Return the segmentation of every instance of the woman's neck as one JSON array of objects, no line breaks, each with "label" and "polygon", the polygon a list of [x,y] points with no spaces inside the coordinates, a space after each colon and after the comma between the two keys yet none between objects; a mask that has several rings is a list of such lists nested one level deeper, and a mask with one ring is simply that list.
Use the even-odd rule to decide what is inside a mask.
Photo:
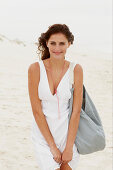
[{"label": "woman's neck", "polygon": [[53,69],[54,67],[54,70],[61,70],[63,68],[65,61],[64,57],[63,59],[56,59],[52,57],[50,57],[49,60],[50,67]]}]

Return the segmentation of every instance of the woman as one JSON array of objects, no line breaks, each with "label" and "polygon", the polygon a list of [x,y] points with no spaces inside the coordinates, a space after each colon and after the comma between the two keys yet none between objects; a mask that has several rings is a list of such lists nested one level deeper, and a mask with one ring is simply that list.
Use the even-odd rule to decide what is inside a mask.
[{"label": "woman", "polygon": [[80,117],[80,111],[81,111],[83,91],[82,92],[83,82],[83,70],[80,64],[76,64],[73,71],[74,75],[74,82],[73,109],[71,117],[69,124],[68,125],[69,104],[69,100],[71,97],[71,93],[70,89],[73,87],[69,85],[69,77],[70,61],[65,60],[65,56],[67,48],[73,43],[74,37],[67,26],[64,24],[55,24],[50,26],[48,30],[44,33],[42,33],[38,43],[38,49],[41,53],[41,61],[33,63],[29,66],[28,73],[28,84],[30,100],[33,113],[32,136],[32,140],[35,148],[37,160],[38,165],[41,170],[74,170],[77,166],[79,159],[79,154],[77,148],[74,143],[76,135]]}]

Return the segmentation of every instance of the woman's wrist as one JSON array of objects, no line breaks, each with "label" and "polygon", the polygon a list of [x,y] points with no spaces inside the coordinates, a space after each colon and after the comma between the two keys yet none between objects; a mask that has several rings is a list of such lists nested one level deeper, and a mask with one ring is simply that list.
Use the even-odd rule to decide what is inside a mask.
[{"label": "woman's wrist", "polygon": [[65,150],[69,151],[72,150],[73,150],[73,145],[66,145]]},{"label": "woman's wrist", "polygon": [[66,146],[64,150],[69,153],[73,153],[73,148],[68,148],[70,147],[67,148]]},{"label": "woman's wrist", "polygon": [[51,143],[49,146],[51,149],[56,147],[56,144],[55,143]]}]

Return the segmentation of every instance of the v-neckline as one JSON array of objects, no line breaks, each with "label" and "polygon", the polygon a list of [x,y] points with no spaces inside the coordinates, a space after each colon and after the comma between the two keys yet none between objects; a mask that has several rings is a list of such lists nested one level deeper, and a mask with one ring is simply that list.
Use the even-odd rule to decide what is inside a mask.
[{"label": "v-neckline", "polygon": [[[43,64],[46,76],[48,86],[49,90],[49,91],[52,97],[53,95],[53,98],[56,94],[57,93],[53,94],[51,93],[53,92],[51,92],[49,83],[47,74],[45,66],[43,60],[41,60]],[[70,61],[69,66],[67,70],[61,79],[57,87],[57,89],[58,89],[65,76],[69,70],[71,62]]]}]

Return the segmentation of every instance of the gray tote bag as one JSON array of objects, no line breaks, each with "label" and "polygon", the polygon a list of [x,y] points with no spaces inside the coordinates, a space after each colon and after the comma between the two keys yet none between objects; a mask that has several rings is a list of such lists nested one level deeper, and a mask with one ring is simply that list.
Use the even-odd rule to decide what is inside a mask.
[{"label": "gray tote bag", "polygon": [[[80,114],[80,119],[78,128],[77,133],[75,140],[75,144],[77,147],[77,151],[78,149],[79,154],[88,154],[99,151],[104,149],[106,145],[105,136],[105,135],[102,124],[101,120],[93,102],[92,101],[86,90],[84,84],[83,87],[83,97],[82,106]],[[74,89],[72,86],[71,91],[71,97],[69,101],[69,120],[70,122],[71,112],[72,114],[73,96]],[[70,74],[70,83],[73,84],[74,80],[74,73],[73,71],[74,67],[74,63],[72,62],[71,61]]]}]

